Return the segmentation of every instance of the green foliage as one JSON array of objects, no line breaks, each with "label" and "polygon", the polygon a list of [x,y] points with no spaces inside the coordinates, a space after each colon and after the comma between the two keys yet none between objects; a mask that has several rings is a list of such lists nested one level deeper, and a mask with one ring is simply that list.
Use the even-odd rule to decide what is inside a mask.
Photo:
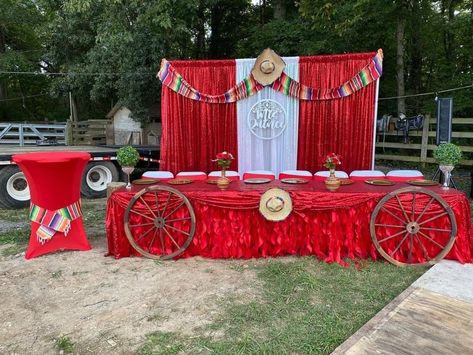
[{"label": "green foliage", "polygon": [[455,166],[461,161],[462,157],[462,152],[460,148],[456,145],[452,143],[444,143],[446,144],[441,144],[434,150],[433,154],[434,158],[438,161],[439,164],[444,165],[451,165]]},{"label": "green foliage", "polygon": [[74,349],[74,345],[70,338],[67,336],[61,335],[60,337],[55,340],[55,345],[58,350],[63,352],[64,353],[73,353]]},{"label": "green foliage", "polygon": [[14,255],[18,254],[26,249],[26,246],[30,236],[30,232],[29,229],[14,229],[7,231],[0,234],[0,245],[8,245],[8,247],[2,249],[2,256]]},{"label": "green foliage", "polygon": [[24,245],[28,242],[29,238],[29,230],[27,229],[15,229],[4,233],[0,234],[0,244],[17,244]]},{"label": "green foliage", "polygon": [[[11,72],[25,71],[30,72],[39,72],[41,67],[41,60],[44,49],[42,42],[44,15],[35,1],[1,0],[0,5],[0,71]],[[0,73],[0,122],[7,120],[15,120],[20,121],[42,119],[44,114],[51,106],[55,107],[60,105],[48,98],[48,90],[51,80],[42,75],[19,75],[12,73]],[[43,95],[29,98],[32,95]]]},{"label": "green foliage", "polygon": [[123,167],[133,167],[138,163],[139,159],[139,153],[136,149],[131,146],[127,145],[128,146],[121,147],[117,152],[117,160],[119,164]]},{"label": "green foliage", "polygon": [[[396,61],[396,29],[399,19],[406,20],[404,60],[405,64],[406,95],[470,85],[473,81],[473,6],[471,0],[440,1],[424,0],[409,1],[405,0],[386,1],[372,0],[339,1],[319,0],[276,0],[255,2],[250,0],[164,0],[160,1],[72,0],[62,1],[2,0],[0,4],[0,71],[18,71],[75,73],[64,76],[0,74],[0,98],[21,98],[17,100],[0,102],[0,121],[52,119],[63,120],[68,117],[68,97],[71,92],[76,104],[80,119],[102,118],[118,100],[131,110],[135,119],[145,121],[150,119],[149,106],[159,104],[160,82],[155,77],[162,58],[183,59],[254,57],[269,46],[282,56],[311,55],[372,51],[383,47],[385,57],[379,97],[397,96]],[[471,89],[448,92],[454,99],[455,117],[473,117]],[[434,94],[406,99],[407,116],[419,113],[435,115]],[[396,99],[379,101],[379,113],[397,114]],[[45,94],[37,97],[27,98],[34,94]]]}]

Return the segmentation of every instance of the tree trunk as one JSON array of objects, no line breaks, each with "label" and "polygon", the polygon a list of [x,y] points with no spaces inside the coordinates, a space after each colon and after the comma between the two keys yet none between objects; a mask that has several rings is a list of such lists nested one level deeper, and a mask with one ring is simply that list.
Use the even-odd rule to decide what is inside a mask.
[{"label": "tree trunk", "polygon": [[[410,66],[410,80],[416,94],[420,93],[422,90],[422,82],[421,78],[422,68],[422,45],[421,36],[422,24],[423,22],[419,0],[413,0],[412,3],[412,10],[414,19],[418,19],[416,23],[412,24],[410,29],[411,37],[410,51],[411,55]],[[416,103],[416,113],[419,113],[421,105],[421,100],[417,98]]]},{"label": "tree trunk", "polygon": [[445,0],[441,2],[441,12],[443,20],[444,29],[443,34],[444,47],[445,53],[445,57],[448,62],[453,62],[454,60],[453,52],[455,47],[454,46],[454,34],[451,28],[451,25],[454,19],[455,15],[455,8],[457,4],[463,2],[456,0]]},{"label": "tree trunk", "polygon": [[223,19],[224,9],[220,8],[222,7],[218,3],[212,7],[210,23],[211,29],[209,44],[209,57],[215,59],[224,57],[225,54],[221,52],[220,44],[222,43],[221,28]]},{"label": "tree trunk", "polygon": [[[397,44],[397,92],[398,96],[405,96],[404,68],[404,54],[405,50],[404,45],[405,29],[406,21],[404,16],[398,17],[397,30],[397,34],[396,38]],[[405,98],[398,98],[398,113],[406,113]]]},{"label": "tree trunk", "polygon": [[260,24],[263,25],[264,25],[265,21],[265,16],[266,4],[266,0],[260,0]]},{"label": "tree trunk", "polygon": [[195,57],[197,59],[201,59],[205,57],[205,21],[204,6],[201,4],[198,9],[197,23],[196,28],[196,36]]},{"label": "tree trunk", "polygon": [[[1,55],[6,52],[6,47],[5,30],[3,26],[0,26],[0,55]],[[5,80],[0,80],[0,102],[7,98],[6,88],[6,85]],[[3,121],[6,119],[6,113],[4,107],[4,105],[0,105],[2,107],[0,110],[0,120]]]},{"label": "tree trunk", "polygon": [[286,15],[286,7],[285,0],[276,0],[274,3],[274,19],[281,19],[281,20],[285,19]]}]

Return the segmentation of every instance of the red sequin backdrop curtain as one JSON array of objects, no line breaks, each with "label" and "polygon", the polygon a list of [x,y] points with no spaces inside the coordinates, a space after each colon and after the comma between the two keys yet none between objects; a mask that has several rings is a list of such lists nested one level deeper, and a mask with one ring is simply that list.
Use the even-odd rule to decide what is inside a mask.
[{"label": "red sequin backdrop curtain", "polygon": [[[162,87],[162,115],[161,162],[160,166],[162,170],[168,170],[174,172],[194,170],[207,172],[214,170],[219,170],[216,163],[210,162],[218,152],[227,151],[231,152],[235,158],[230,169],[236,169],[237,149],[236,103],[224,104],[212,104],[200,102],[186,98],[174,92],[166,87]],[[192,86],[203,93],[214,94],[221,94],[236,84],[235,60],[213,60],[211,61],[172,61],[173,66]]]},{"label": "red sequin backdrop curtain", "polygon": [[[374,118],[376,83],[373,83],[345,98],[320,101],[300,100],[298,157],[297,168],[314,172],[323,169],[322,155],[332,152],[343,155],[342,164],[339,168],[349,172],[355,169],[370,169],[372,164]],[[236,158],[230,168],[237,171],[237,148],[236,104],[211,104],[194,101],[176,93],[166,87],[162,87],[162,112],[161,169],[176,172],[188,170],[201,170],[207,172],[218,168],[211,160],[217,152],[226,150],[234,154]],[[352,54],[300,57],[300,83],[316,88],[329,88],[338,86],[353,77],[375,54],[375,52]],[[235,60],[223,60],[221,61],[172,61],[173,66],[191,85],[201,92],[211,94],[221,94],[235,85]]]},{"label": "red sequin backdrop curtain", "polygon": [[[345,98],[321,101],[300,101],[298,155],[298,168],[313,171],[324,170],[322,156],[329,153],[334,152],[342,155],[342,164],[338,169],[350,172],[356,169],[370,169],[372,165],[374,116],[376,89],[376,81],[366,87]],[[300,82],[314,88],[329,88],[338,86],[353,77],[376,53],[370,53],[300,57]]]}]

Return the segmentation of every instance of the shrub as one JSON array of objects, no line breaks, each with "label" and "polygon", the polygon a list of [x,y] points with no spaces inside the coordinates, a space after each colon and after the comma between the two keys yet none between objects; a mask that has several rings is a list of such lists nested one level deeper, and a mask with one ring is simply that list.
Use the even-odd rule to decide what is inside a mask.
[{"label": "shrub", "polygon": [[441,165],[455,165],[459,163],[462,158],[462,152],[460,148],[456,145],[451,143],[445,143],[439,145],[434,152],[433,156],[437,161]]},{"label": "shrub", "polygon": [[139,159],[139,154],[137,150],[131,146],[127,146],[121,147],[117,152],[117,160],[119,164],[123,167],[124,166],[129,167],[133,167],[138,163]]}]

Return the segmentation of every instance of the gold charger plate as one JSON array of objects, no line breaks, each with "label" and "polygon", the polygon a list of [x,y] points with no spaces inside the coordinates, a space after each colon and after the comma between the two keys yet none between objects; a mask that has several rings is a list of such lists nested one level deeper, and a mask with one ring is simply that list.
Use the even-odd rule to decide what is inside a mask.
[{"label": "gold charger plate", "polygon": [[208,179],[205,181],[209,184],[216,184],[218,183],[218,179],[216,178],[214,179]]},{"label": "gold charger plate", "polygon": [[341,185],[349,185],[354,183],[354,180],[353,180],[346,178],[342,178],[338,180],[342,181],[341,182]]},{"label": "gold charger plate", "polygon": [[189,179],[172,179],[167,181],[168,184],[177,185],[189,184],[193,182],[193,180]]},{"label": "gold charger plate", "polygon": [[380,180],[373,179],[375,180],[365,180],[365,183],[372,185],[383,186],[390,186],[396,184],[393,182],[388,180],[384,180],[378,179]]},{"label": "gold charger plate", "polygon": [[141,185],[157,183],[159,182],[158,180],[150,179],[136,179],[131,183]]},{"label": "gold charger plate", "polygon": [[267,178],[251,178],[244,180],[244,183],[249,184],[262,184],[271,182],[271,179]]},{"label": "gold charger plate", "polygon": [[407,184],[418,186],[435,186],[439,185],[439,183],[431,180],[410,180],[405,182],[409,183]]},{"label": "gold charger plate", "polygon": [[303,184],[308,183],[308,180],[300,178],[285,178],[280,180],[282,183],[293,184]]}]

